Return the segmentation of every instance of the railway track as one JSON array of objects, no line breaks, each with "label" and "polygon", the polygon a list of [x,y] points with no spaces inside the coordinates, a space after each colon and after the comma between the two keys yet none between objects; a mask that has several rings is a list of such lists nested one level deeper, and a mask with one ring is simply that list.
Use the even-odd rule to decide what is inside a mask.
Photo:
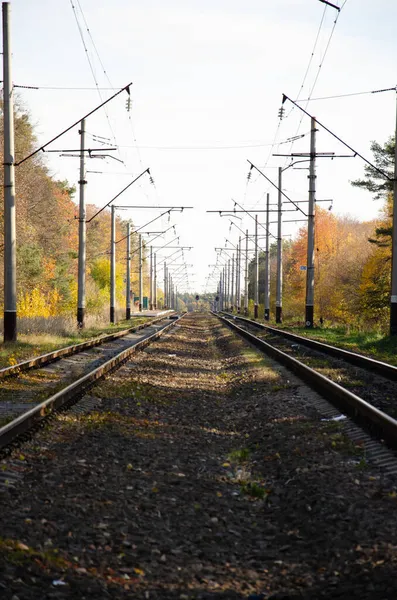
[{"label": "railway track", "polygon": [[107,342],[121,338],[127,335],[141,330],[153,324],[163,320],[167,316],[163,315],[133,327],[110,334],[102,335],[87,341],[61,348],[56,350],[18,363],[8,367],[0,368],[0,379],[19,374],[24,371],[28,371],[50,363],[64,357],[72,355],[94,347],[99,346]]},{"label": "railway track", "polygon": [[369,370],[390,380],[397,381],[397,367],[387,363],[353,352],[298,335],[239,316],[233,315],[226,312],[222,312],[225,316],[277,337],[284,338],[294,343],[323,353],[333,357],[341,359],[353,365]]},{"label": "railway track", "polygon": [[120,366],[135,352],[149,345],[176,324],[178,319],[174,317],[162,316],[142,325],[73,346],[67,347],[2,370],[2,383],[0,391],[0,450],[8,446],[32,428],[50,416],[53,412],[69,406],[85,393],[95,382]]},{"label": "railway track", "polygon": [[340,410],[343,414],[348,415],[357,423],[368,431],[371,436],[386,442],[389,447],[397,450],[397,409],[395,399],[397,398],[396,367],[362,356],[284,332],[280,335],[279,330],[251,321],[243,317],[238,317],[227,314],[218,317],[237,333],[291,370]]},{"label": "railway track", "polygon": [[[101,597],[174,600],[178,598],[287,598],[367,600],[396,597],[395,563],[397,476],[368,460],[360,438],[352,444],[344,433],[345,422],[332,422],[323,406],[328,404],[287,369],[250,348],[219,321],[207,315],[188,315],[171,334],[134,356],[102,384],[27,443],[0,461],[0,589],[7,598],[75,598],[95,600]],[[75,413],[88,397],[97,401],[94,411]]]}]

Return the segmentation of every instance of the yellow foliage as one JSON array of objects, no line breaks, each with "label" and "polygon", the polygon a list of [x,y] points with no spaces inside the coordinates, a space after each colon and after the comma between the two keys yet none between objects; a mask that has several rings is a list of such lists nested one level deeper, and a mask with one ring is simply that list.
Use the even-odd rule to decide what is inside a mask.
[{"label": "yellow foliage", "polygon": [[44,292],[38,288],[33,288],[33,290],[20,295],[18,299],[17,311],[19,317],[49,317],[57,315],[59,312],[59,308],[62,298],[57,289],[46,292]]}]

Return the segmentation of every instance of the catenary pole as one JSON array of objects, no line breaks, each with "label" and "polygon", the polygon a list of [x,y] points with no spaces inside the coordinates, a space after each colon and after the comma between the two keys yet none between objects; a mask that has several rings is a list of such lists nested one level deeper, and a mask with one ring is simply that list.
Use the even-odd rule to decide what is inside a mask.
[{"label": "catenary pole", "polygon": [[235,254],[234,271],[234,289],[233,293],[234,297],[234,307],[237,313],[237,304],[238,306],[237,295],[238,275],[238,244],[235,246],[236,250]]},{"label": "catenary pole", "polygon": [[[218,304],[218,308],[219,312],[221,310],[222,292],[222,273],[220,270],[219,274],[218,291],[218,298],[219,296]],[[198,307],[198,304],[197,305]]]},{"label": "catenary pole", "polygon": [[254,286],[254,319],[258,318],[259,293],[259,272],[258,249],[258,215],[255,215],[255,254],[254,265],[255,271],[254,276],[255,274],[254,281],[255,285]]},{"label": "catenary pole", "polygon": [[281,192],[282,186],[282,167],[279,167],[278,172],[278,210],[277,233],[277,261],[276,284],[276,323],[282,323],[282,196]]},{"label": "catenary pole", "polygon": [[231,265],[231,310],[233,313],[234,307],[234,280],[235,262],[234,253],[232,254]]},{"label": "catenary pole", "polygon": [[115,324],[115,305],[116,307],[115,290],[116,264],[115,258],[116,248],[115,239],[116,235],[115,214],[115,207],[111,205],[111,253],[110,276],[110,322]]},{"label": "catenary pole", "polygon": [[3,2],[2,7],[3,29],[3,110],[4,132],[4,342],[17,341],[17,317],[16,294],[16,218],[15,207],[14,138],[14,99],[11,71],[10,22],[10,3]]},{"label": "catenary pole", "polygon": [[238,261],[237,280],[237,312],[240,313],[241,311],[241,236],[239,237],[238,248]]},{"label": "catenary pole", "polygon": [[306,299],[305,322],[307,328],[312,328],[314,320],[314,251],[315,229],[315,205],[316,183],[316,173],[315,169],[316,153],[316,119],[312,116],[311,121],[310,154],[309,181],[309,196],[308,219],[307,261],[306,286]]},{"label": "catenary pole", "polygon": [[153,249],[151,245],[150,247],[150,279],[149,302],[149,306],[150,310],[153,310]]},{"label": "catenary pole", "polygon": [[78,295],[77,318],[78,328],[82,329],[85,325],[86,295],[86,283],[85,279],[86,269],[86,216],[85,193],[85,187],[87,183],[85,179],[85,120],[83,119],[80,126],[80,166],[79,189],[79,235],[78,258]]},{"label": "catenary pole", "polygon": [[227,309],[230,310],[231,308],[230,290],[231,270],[231,261],[229,257],[227,264]]},{"label": "catenary pole", "polygon": [[142,254],[143,256],[142,247],[142,238],[141,234],[138,235],[139,251],[139,312],[141,312],[143,307],[143,259]]},{"label": "catenary pole", "polygon": [[126,249],[126,320],[130,320],[131,316],[131,237],[130,224],[128,221],[127,226]]},{"label": "catenary pole", "polygon": [[266,205],[267,209],[266,214],[266,227],[265,250],[265,260],[264,285],[265,289],[264,300],[264,316],[265,320],[269,321],[270,317],[270,297],[269,299],[270,292],[269,261],[269,239],[270,235],[269,230],[269,200],[271,194],[267,193],[267,201]]},{"label": "catenary pole", "polygon": [[246,230],[246,234],[245,238],[246,242],[245,263],[244,285],[244,313],[246,317],[248,314],[248,306],[249,302],[248,295],[248,230]]},{"label": "catenary pole", "polygon": [[155,252],[153,257],[154,263],[154,289],[153,298],[154,310],[157,310],[157,273],[156,258],[156,254]]},{"label": "catenary pole", "polygon": [[[397,101],[396,104],[396,121],[395,140],[394,163],[393,197],[393,214],[392,237],[392,262],[391,285],[390,323],[390,335],[397,335]],[[396,101],[397,99],[397,93],[396,95]]]},{"label": "catenary pole", "polygon": [[166,262],[164,262],[164,283],[163,302],[163,308],[166,309],[168,300],[167,297],[167,271]]}]

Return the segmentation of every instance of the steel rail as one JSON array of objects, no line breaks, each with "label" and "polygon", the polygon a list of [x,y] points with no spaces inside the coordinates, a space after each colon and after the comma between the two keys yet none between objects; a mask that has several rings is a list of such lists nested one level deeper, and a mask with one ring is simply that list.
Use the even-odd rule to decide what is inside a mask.
[{"label": "steel rail", "polygon": [[18,373],[43,366],[61,358],[66,357],[97,346],[102,344],[138,331],[167,318],[167,313],[149,321],[133,327],[110,334],[106,334],[90,340],[62,348],[18,363],[9,367],[0,368],[0,379],[13,375],[17,375]]},{"label": "steel rail", "polygon": [[0,449],[10,444],[33,427],[56,411],[71,404],[91,387],[97,381],[126,362],[132,354],[155,341],[163,334],[175,325],[180,320],[177,319],[166,325],[161,329],[148,337],[135,343],[92,371],[53,395],[30,410],[0,428]]},{"label": "steel rail", "polygon": [[263,329],[297,343],[327,354],[336,358],[342,359],[349,363],[362,368],[367,369],[393,381],[397,381],[397,367],[387,363],[359,354],[340,348],[335,347],[318,341],[295,334],[267,325],[262,324],[247,318],[222,311],[222,314],[250,325],[259,329]]},{"label": "steel rail", "polygon": [[274,359],[285,366],[297,375],[313,389],[319,393],[330,402],[338,407],[343,413],[347,414],[361,426],[377,437],[385,441],[392,449],[397,449],[397,421],[354,394],[299,361],[245,330],[219,314],[213,313],[234,331]]}]

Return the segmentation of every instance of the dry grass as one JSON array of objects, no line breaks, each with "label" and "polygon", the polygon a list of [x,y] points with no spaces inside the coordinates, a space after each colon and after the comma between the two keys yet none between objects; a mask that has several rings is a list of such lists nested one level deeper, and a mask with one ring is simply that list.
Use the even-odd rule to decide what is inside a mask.
[{"label": "dry grass", "polygon": [[[110,324],[107,311],[99,315],[89,315],[86,319],[86,328],[79,332],[75,317],[70,315],[46,318],[42,317],[28,318],[22,318],[18,320],[18,343],[0,343],[0,368],[9,366],[36,356],[70,345],[103,335],[131,327],[143,321],[147,318],[133,316],[132,321],[123,321],[125,314],[122,309],[116,312],[116,324]],[[1,333],[3,328],[1,319]]]}]

